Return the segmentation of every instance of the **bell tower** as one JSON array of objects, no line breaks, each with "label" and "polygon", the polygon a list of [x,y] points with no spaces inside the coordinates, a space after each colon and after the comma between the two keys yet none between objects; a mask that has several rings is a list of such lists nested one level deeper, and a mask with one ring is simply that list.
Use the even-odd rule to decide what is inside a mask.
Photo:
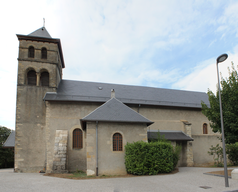
[{"label": "bell tower", "polygon": [[19,42],[18,68],[17,91],[16,114],[16,120],[15,155],[15,172],[37,172],[44,170],[46,161],[46,142],[45,137],[46,133],[45,130],[46,108],[43,99],[46,92],[56,92],[59,84],[62,78],[62,69],[65,67],[60,39],[53,39],[44,26],[27,35],[17,35]]}]

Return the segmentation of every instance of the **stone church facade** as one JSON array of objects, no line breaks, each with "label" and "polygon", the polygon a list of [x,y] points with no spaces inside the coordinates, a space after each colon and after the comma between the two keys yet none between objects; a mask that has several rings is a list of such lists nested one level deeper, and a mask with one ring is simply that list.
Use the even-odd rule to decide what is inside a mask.
[{"label": "stone church facade", "polygon": [[126,174],[124,162],[124,147],[127,142],[142,141],[147,142],[158,131],[174,144],[182,144],[182,151],[179,166],[201,166],[210,164],[214,161],[207,153],[211,145],[215,145],[220,142],[210,128],[208,119],[201,113],[201,101],[209,105],[208,97],[206,93],[135,86],[67,80],[63,79],[62,71],[65,67],[63,53],[60,39],[52,38],[44,27],[43,27],[28,35],[17,35],[19,42],[18,71],[16,115],[15,154],[15,172],[38,172],[42,170],[49,172],[64,172],[80,170],[86,171],[88,175],[106,174],[121,175]]}]

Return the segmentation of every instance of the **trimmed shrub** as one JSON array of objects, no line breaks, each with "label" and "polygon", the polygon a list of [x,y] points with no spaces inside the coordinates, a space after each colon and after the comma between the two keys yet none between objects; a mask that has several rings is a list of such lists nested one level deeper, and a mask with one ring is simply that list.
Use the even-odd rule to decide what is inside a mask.
[{"label": "trimmed shrub", "polygon": [[233,165],[238,165],[238,142],[234,143],[236,144],[227,144],[226,147],[226,152],[228,156],[228,158]]},{"label": "trimmed shrub", "polygon": [[181,145],[176,145],[178,146],[173,147],[173,169],[175,169],[178,162],[180,158],[180,154],[182,147]]},{"label": "trimmed shrub", "polygon": [[164,142],[155,142],[147,143],[142,141],[138,141],[138,142],[131,143],[127,143],[125,147],[125,163],[127,172],[132,174],[139,175],[155,175],[159,173],[167,173],[172,171],[174,167],[173,160],[174,162],[173,155],[173,148],[171,144]]}]

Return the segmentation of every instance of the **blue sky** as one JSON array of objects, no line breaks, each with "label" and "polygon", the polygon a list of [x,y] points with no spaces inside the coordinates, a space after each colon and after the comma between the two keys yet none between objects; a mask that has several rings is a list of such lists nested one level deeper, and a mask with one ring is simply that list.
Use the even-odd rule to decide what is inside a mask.
[{"label": "blue sky", "polygon": [[150,86],[164,88],[207,92],[208,88],[215,92],[217,81],[215,63],[217,57],[225,52],[229,55],[228,59],[219,65],[222,76],[227,77],[227,68],[231,63],[238,64],[238,1],[206,0],[169,0],[165,1],[159,0],[59,0],[12,0],[0,2],[0,19],[1,23],[0,40],[1,44],[0,49],[1,56],[0,75],[1,94],[0,99],[0,125],[15,129],[15,105],[16,98],[18,43],[16,34],[22,34],[26,35],[43,26],[43,18],[45,18],[45,27],[53,38],[60,38],[66,67],[63,72],[63,78],[66,79],[134,85]]}]

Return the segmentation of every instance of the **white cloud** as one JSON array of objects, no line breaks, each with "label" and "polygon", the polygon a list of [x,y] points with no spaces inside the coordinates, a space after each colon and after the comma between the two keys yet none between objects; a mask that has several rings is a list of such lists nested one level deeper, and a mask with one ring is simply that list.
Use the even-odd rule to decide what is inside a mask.
[{"label": "white cloud", "polygon": [[[178,82],[174,83],[172,87],[184,90],[207,92],[208,89],[215,93],[217,89],[218,81],[217,77],[216,58],[212,58],[210,59],[202,62],[197,65],[190,74],[180,79]],[[220,79],[221,81],[221,77],[224,78],[228,78],[229,76],[228,67],[231,68],[231,63],[232,61],[236,67],[238,64],[238,49],[237,51],[238,46],[236,46],[233,53],[228,53],[228,59],[218,65],[219,69],[219,73]]]}]

